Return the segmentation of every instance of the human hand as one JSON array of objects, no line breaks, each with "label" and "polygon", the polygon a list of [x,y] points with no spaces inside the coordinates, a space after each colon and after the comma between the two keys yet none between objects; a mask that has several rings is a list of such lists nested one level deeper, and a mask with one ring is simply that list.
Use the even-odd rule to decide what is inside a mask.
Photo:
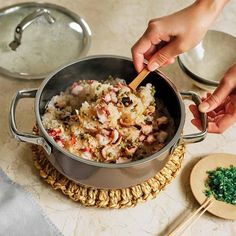
[{"label": "human hand", "polygon": [[148,25],[148,27],[143,35],[132,48],[132,55],[135,68],[139,73],[143,68],[145,59],[149,61],[147,66],[150,71],[157,69],[158,67],[165,66],[174,62],[176,56],[192,48],[198,44],[204,36],[210,26],[228,0],[215,1],[213,0],[197,0],[195,3],[184,9],[171,15],[151,20]]},{"label": "human hand", "polygon": [[[207,112],[208,118],[208,131],[211,133],[222,133],[233,124],[236,120],[236,63],[227,71],[220,83],[217,89],[212,94],[208,93],[207,98],[203,100],[203,101],[199,106],[199,110],[202,112]],[[201,123],[199,117],[199,113],[198,108],[194,105],[190,105],[190,110],[193,114],[195,118],[191,121],[197,128],[201,129]]]}]

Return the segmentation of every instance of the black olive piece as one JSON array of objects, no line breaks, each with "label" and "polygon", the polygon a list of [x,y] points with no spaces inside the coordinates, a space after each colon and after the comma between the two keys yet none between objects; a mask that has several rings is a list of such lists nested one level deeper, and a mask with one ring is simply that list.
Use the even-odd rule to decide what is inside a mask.
[{"label": "black olive piece", "polygon": [[54,108],[60,109],[60,107],[56,101],[54,105],[56,107]]},{"label": "black olive piece", "polygon": [[122,97],[122,103],[125,104],[123,105],[127,107],[133,103],[131,99],[128,97]]},{"label": "black olive piece", "polygon": [[146,125],[152,125],[153,124],[152,121],[148,120],[145,121]]}]

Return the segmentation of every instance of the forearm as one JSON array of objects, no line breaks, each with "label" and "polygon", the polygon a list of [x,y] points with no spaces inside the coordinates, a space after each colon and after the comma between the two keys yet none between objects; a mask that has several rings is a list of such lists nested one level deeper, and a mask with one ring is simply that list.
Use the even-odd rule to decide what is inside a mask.
[{"label": "forearm", "polygon": [[213,22],[220,13],[223,10],[224,6],[231,0],[196,0],[196,2],[194,4],[198,5],[202,10],[203,11],[207,10],[212,16]]}]

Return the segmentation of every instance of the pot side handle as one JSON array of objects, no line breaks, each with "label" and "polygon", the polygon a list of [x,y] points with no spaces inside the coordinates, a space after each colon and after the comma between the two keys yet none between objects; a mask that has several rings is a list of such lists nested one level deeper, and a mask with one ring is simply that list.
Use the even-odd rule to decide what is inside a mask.
[{"label": "pot side handle", "polygon": [[[182,140],[186,143],[194,143],[199,142],[205,139],[205,138],[207,134],[207,130],[208,126],[207,117],[206,113],[203,113],[199,111],[200,115],[200,118],[203,130],[202,131],[197,133],[184,135],[182,136]],[[201,99],[199,95],[197,93],[190,91],[188,92],[181,92],[180,94],[182,95],[183,99],[188,99],[193,101],[196,105],[197,106],[201,103]]]},{"label": "pot side handle", "polygon": [[25,98],[33,98],[36,96],[37,90],[38,89],[27,89],[25,90],[21,90],[17,92],[13,99],[10,107],[9,122],[9,128],[11,133],[14,137],[16,139],[22,142],[25,142],[34,144],[42,146],[48,155],[52,154],[51,153],[51,147],[46,141],[44,138],[39,136],[27,133],[25,133],[18,131],[16,124],[15,114],[17,105],[20,99]]}]

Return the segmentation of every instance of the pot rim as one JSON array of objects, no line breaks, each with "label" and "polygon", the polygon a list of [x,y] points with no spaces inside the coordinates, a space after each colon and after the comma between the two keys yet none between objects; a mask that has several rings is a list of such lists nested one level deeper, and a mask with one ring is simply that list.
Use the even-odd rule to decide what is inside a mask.
[{"label": "pot rim", "polygon": [[166,80],[166,81],[171,87],[174,90],[179,101],[180,107],[181,116],[179,126],[175,134],[166,146],[165,146],[160,150],[152,155],[136,161],[132,161],[128,163],[105,163],[93,161],[78,157],[74,155],[65,149],[59,146],[48,134],[42,123],[41,117],[39,113],[39,103],[42,92],[50,79],[56,75],[59,72],[67,67],[80,62],[83,61],[100,58],[110,58],[123,59],[128,61],[132,61],[130,58],[122,56],[113,55],[109,55],[103,54],[105,55],[98,55],[85,57],[68,64],[60,68],[46,77],[38,89],[35,99],[35,107],[36,119],[39,130],[43,133],[43,135],[50,144],[69,158],[73,159],[73,160],[81,162],[88,165],[103,168],[124,168],[137,166],[153,160],[159,157],[163,153],[172,148],[177,142],[180,138],[182,133],[186,115],[185,111],[185,107],[180,94],[174,84],[170,81],[168,77],[161,72],[157,71],[154,72],[161,74],[162,78]]}]

